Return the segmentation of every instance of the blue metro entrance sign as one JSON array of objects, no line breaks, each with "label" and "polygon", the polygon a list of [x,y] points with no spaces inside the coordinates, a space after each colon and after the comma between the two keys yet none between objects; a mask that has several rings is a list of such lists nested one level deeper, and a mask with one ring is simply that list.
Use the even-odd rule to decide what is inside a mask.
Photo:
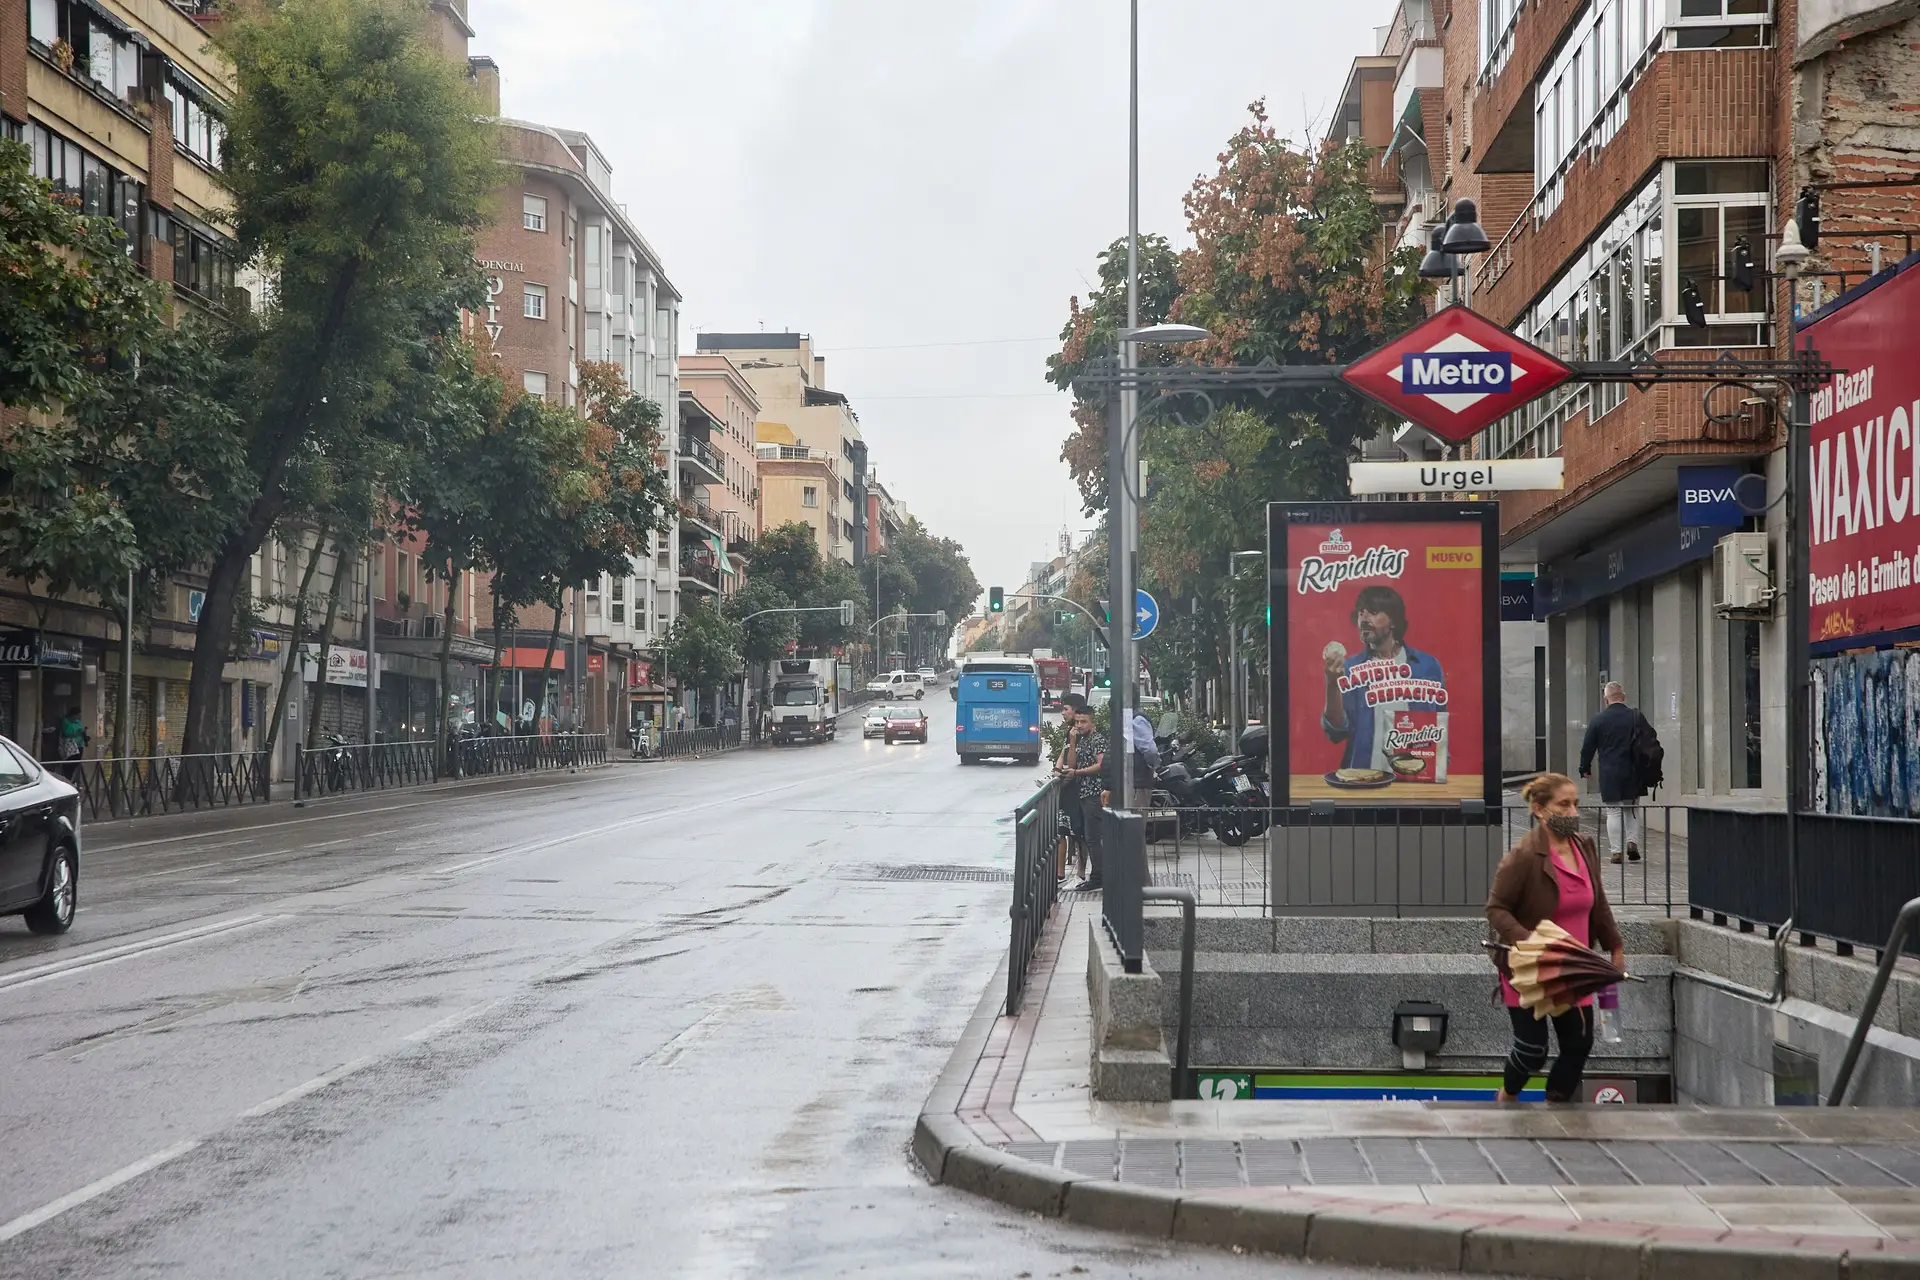
[{"label": "blue metro entrance sign", "polygon": [[1450,442],[1459,443],[1573,376],[1571,369],[1556,358],[1458,304],[1445,309],[1346,368],[1340,375],[1347,383],[1398,414]]}]

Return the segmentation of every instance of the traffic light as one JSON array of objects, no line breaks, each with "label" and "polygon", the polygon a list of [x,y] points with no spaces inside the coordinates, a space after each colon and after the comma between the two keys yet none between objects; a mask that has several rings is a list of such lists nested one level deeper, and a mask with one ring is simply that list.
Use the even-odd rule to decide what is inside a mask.
[{"label": "traffic light", "polygon": [[1113,684],[1112,675],[1110,670],[1102,670],[1095,678],[1094,683],[1096,687],[1105,688],[1111,688]]},{"label": "traffic light", "polygon": [[1691,280],[1686,280],[1680,293],[1680,299],[1684,316],[1689,327],[1704,328],[1707,323],[1703,297],[1697,285]]},{"label": "traffic light", "polygon": [[1101,599],[1096,601],[1103,623],[1111,624],[1111,619],[1109,605],[1109,600]]},{"label": "traffic light", "polygon": [[1056,626],[1065,626],[1071,623],[1074,617],[1073,611],[1069,610],[1056,610],[1054,616],[1054,621]]},{"label": "traffic light", "polygon": [[842,627],[850,627],[854,624],[855,604],[852,600],[843,599],[839,604],[840,616],[840,623]]},{"label": "traffic light", "polygon": [[993,613],[1004,613],[1004,592],[1001,587],[995,586],[990,588],[989,595],[989,611]]},{"label": "traffic light", "polygon": [[1756,274],[1756,265],[1753,258],[1750,243],[1746,237],[1739,237],[1732,247],[1729,280],[1736,289],[1745,292],[1752,291]]},{"label": "traffic light", "polygon": [[1820,231],[1821,217],[1819,192],[1814,188],[1809,186],[1802,189],[1796,203],[1795,218],[1801,243],[1809,251],[1817,249]]}]

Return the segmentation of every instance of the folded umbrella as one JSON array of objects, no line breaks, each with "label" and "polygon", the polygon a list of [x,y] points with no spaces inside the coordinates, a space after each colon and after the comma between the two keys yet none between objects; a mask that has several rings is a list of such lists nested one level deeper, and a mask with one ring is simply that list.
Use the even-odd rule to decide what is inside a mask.
[{"label": "folded umbrella", "polygon": [[1524,1007],[1532,1010],[1536,1019],[1555,1017],[1576,1005],[1582,998],[1623,981],[1643,981],[1614,966],[1606,956],[1580,944],[1550,919],[1545,920],[1526,938],[1515,944],[1484,942],[1487,948],[1506,952],[1509,980]]}]

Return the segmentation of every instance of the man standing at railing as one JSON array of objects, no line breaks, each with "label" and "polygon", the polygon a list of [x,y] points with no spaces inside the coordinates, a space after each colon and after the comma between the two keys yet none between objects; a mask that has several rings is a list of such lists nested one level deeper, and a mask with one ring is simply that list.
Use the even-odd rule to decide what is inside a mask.
[{"label": "man standing at railing", "polygon": [[1640,711],[1628,705],[1622,684],[1614,680],[1603,687],[1604,707],[1591,721],[1584,736],[1579,765],[1580,777],[1587,778],[1597,755],[1599,766],[1599,784],[1612,863],[1641,860],[1640,842],[1643,834],[1638,801],[1662,780],[1660,765],[1661,748],[1654,728]]}]

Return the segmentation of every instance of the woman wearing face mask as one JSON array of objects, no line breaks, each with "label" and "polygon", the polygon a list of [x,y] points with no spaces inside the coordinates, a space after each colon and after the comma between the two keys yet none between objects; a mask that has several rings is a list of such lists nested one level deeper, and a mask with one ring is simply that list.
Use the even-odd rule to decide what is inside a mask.
[{"label": "woman wearing face mask", "polygon": [[[1624,944],[1606,899],[1594,841],[1579,833],[1578,786],[1567,776],[1549,772],[1534,779],[1522,792],[1537,822],[1503,858],[1496,871],[1485,912],[1500,941],[1511,944],[1525,940],[1544,919],[1551,919],[1582,945],[1609,948],[1615,966],[1625,970]],[[1522,1006],[1508,978],[1504,951],[1495,953],[1503,997],[1508,1008],[1514,1037],[1499,1101],[1515,1101],[1530,1078],[1544,1067],[1548,1052],[1548,1022]],[[1570,1102],[1578,1091],[1584,1066],[1593,1044],[1592,997],[1550,1020],[1560,1053],[1547,1077],[1545,1095],[1549,1102]]]}]

